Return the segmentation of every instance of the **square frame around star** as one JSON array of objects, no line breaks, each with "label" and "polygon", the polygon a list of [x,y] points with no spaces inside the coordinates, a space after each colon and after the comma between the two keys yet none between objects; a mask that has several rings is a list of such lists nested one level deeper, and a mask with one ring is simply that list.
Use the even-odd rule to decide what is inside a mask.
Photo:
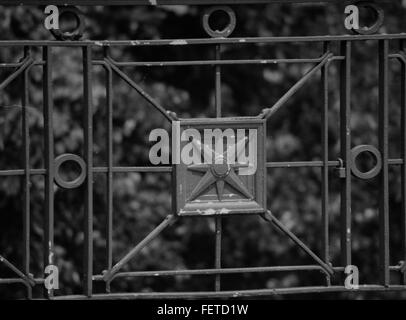
[{"label": "square frame around star", "polygon": [[[171,139],[178,139],[179,151],[192,141],[182,141],[181,137],[183,132],[188,129],[194,129],[201,133],[201,142],[202,159],[201,163],[185,164],[182,160],[173,165],[174,186],[173,199],[173,211],[180,216],[208,216],[242,214],[260,214],[266,211],[266,157],[265,152],[266,120],[254,117],[236,118],[200,119],[180,120],[179,136]],[[215,130],[220,129],[223,133],[230,129],[237,133],[244,131],[247,135],[241,139],[235,134],[235,162],[229,161],[228,148],[222,158],[213,149],[213,145],[206,144],[203,137],[204,130]],[[249,148],[254,148],[256,159],[256,170],[251,174],[240,174],[244,168],[249,166],[246,162],[239,163],[238,150],[243,150],[247,154],[246,150],[243,146],[244,141]],[[212,162],[205,162],[204,158],[206,150],[213,151]],[[254,147],[250,134],[256,133],[255,145]]]}]

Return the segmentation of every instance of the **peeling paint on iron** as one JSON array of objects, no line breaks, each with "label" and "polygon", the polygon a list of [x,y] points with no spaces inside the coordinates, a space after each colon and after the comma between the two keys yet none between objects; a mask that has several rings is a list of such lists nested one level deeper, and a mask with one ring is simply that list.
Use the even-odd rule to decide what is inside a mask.
[{"label": "peeling paint on iron", "polygon": [[170,45],[186,45],[189,43],[185,40],[175,40],[171,42],[170,41]]},{"label": "peeling paint on iron", "polygon": [[226,214],[230,213],[230,210],[226,208],[222,208],[219,212],[221,214]]},{"label": "peeling paint on iron", "polygon": [[207,209],[204,211],[205,216],[206,215],[212,215],[216,213],[216,210],[215,210],[211,208]]}]

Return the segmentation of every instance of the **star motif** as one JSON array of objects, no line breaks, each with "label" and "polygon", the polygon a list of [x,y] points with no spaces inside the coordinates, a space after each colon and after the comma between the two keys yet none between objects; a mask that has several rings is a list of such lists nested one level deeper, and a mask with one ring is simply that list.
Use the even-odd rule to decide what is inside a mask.
[{"label": "star motif", "polygon": [[[202,150],[205,156],[209,155],[214,157],[214,163],[208,164],[194,164],[189,166],[188,170],[196,172],[206,173],[192,191],[189,197],[188,201],[193,201],[201,195],[211,186],[215,183],[218,199],[218,200],[222,202],[225,183],[231,186],[250,200],[254,198],[253,196],[244,184],[239,178],[234,169],[245,167],[248,167],[248,164],[237,163],[233,164],[228,164],[227,161],[229,152],[234,149],[234,146],[229,147],[227,151],[224,154],[220,155],[206,145],[201,143],[200,141],[193,140],[193,144],[200,150]],[[247,143],[248,139],[244,138],[237,143],[236,150],[240,150],[236,158],[245,150],[241,147]]]}]

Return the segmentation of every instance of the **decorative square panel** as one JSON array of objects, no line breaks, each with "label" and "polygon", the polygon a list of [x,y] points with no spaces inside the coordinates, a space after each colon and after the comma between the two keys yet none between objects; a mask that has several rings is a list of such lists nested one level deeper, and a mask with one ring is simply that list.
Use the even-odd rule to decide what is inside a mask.
[{"label": "decorative square panel", "polygon": [[241,214],[258,214],[266,211],[266,172],[265,149],[265,120],[251,117],[245,118],[197,119],[176,121],[177,129],[173,129],[172,138],[175,142],[172,152],[176,153],[175,158],[178,159],[174,165],[175,190],[173,200],[174,211],[181,216],[203,216]]}]

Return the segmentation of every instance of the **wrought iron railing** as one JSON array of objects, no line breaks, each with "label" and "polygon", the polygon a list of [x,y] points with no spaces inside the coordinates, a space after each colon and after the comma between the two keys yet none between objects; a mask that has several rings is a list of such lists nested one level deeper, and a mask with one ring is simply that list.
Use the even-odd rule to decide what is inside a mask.
[{"label": "wrought iron railing", "polygon": [[[2,62],[0,68],[13,70],[0,84],[0,91],[18,78],[22,79],[21,97],[22,117],[23,168],[9,170],[0,170],[0,179],[7,176],[22,177],[24,184],[22,197],[23,214],[22,267],[17,269],[16,264],[0,254],[0,261],[15,273],[15,278],[0,278],[0,285],[20,284],[26,287],[27,297],[32,299],[32,288],[44,285],[46,276],[35,276],[31,275],[30,234],[30,182],[33,176],[43,176],[45,183],[44,227],[43,251],[44,265],[54,265],[54,237],[55,216],[54,207],[54,185],[69,189],[83,186],[85,191],[85,210],[83,266],[83,295],[66,297],[58,295],[51,290],[45,292],[49,297],[66,298],[144,298],[167,297],[174,298],[267,296],[277,294],[348,291],[343,280],[345,267],[352,264],[352,233],[351,192],[353,179],[367,180],[377,177],[379,188],[379,278],[375,284],[361,285],[358,290],[369,291],[406,290],[406,229],[406,69],[405,34],[381,34],[234,38],[229,36],[235,23],[235,18],[232,9],[222,7],[230,16],[231,22],[224,32],[212,31],[206,22],[204,26],[211,38],[187,39],[116,41],[94,41],[84,40],[62,41],[0,41],[0,48],[18,48],[23,58],[18,62]],[[190,125],[190,120],[180,118],[173,112],[169,111],[151,96],[122,69],[140,67],[148,68],[186,66],[214,66],[215,88],[215,109],[216,119],[200,119],[200,126],[234,124],[236,120],[241,126],[264,125],[300,89],[313,78],[320,76],[322,88],[322,158],[315,161],[305,161],[263,162],[264,169],[309,167],[320,169],[322,190],[320,248],[311,248],[282,223],[278,212],[272,212],[266,205],[266,199],[257,200],[266,206],[254,213],[281,231],[314,261],[312,265],[278,266],[242,268],[222,268],[222,221],[224,213],[214,210],[202,219],[215,219],[215,265],[212,269],[145,271],[122,272],[123,267],[164,230],[186,216],[196,219],[193,214],[181,214],[176,205],[173,210],[160,225],[118,261],[113,261],[113,182],[115,173],[154,172],[171,174],[174,182],[173,202],[181,202],[178,187],[180,178],[176,176],[177,166],[116,167],[113,162],[113,83],[115,75],[137,92],[169,121]],[[222,67],[240,65],[276,65],[281,64],[312,64],[311,69],[287,91],[278,101],[258,115],[249,117],[223,118],[221,89],[222,85]],[[53,96],[54,50],[58,47],[82,50],[83,72],[84,151],[82,155],[63,154],[55,158],[53,118]],[[362,44],[367,41],[378,42],[379,80],[379,146],[363,145],[351,146],[351,91],[352,49],[355,44]],[[214,290],[209,292],[111,293],[110,283],[124,279],[142,277],[185,276],[202,275],[215,276]],[[222,290],[221,283],[222,276],[236,273],[319,272],[324,285],[288,288],[272,288],[252,290]],[[159,47],[164,49],[169,46],[189,47],[197,45],[213,48],[215,59],[189,61],[143,61],[125,62],[117,61],[109,54],[112,47]],[[45,159],[43,169],[30,168],[29,95],[29,73],[42,68],[44,133]],[[253,44],[282,45],[290,43],[311,44],[322,48],[318,57],[300,58],[228,60],[222,58],[221,49],[230,45],[244,46]],[[99,168],[93,164],[93,118],[92,79],[95,67],[102,67],[106,73],[107,129],[107,165]],[[96,174],[106,175],[107,231],[105,251],[107,263],[103,274],[94,274],[93,267],[94,254],[93,249],[94,188],[93,181]],[[397,265],[391,265],[389,258],[389,180],[388,171],[391,166],[399,166],[401,170],[402,206],[401,210],[403,258]],[[401,121],[402,153],[400,158],[390,158],[388,148],[389,66],[392,62],[400,65]],[[330,259],[330,246],[329,173],[333,168],[340,178],[341,198],[340,220],[341,262],[333,266]],[[329,158],[329,69],[333,64],[338,66],[340,81],[340,153],[336,159]],[[60,165],[68,161],[74,161],[80,168],[81,174],[73,181],[65,181],[59,172]],[[364,152],[372,154],[376,164],[369,172],[363,172],[358,168],[356,158]],[[95,283],[104,283],[105,293],[95,293],[93,287]],[[392,272],[401,275],[401,280],[396,284],[390,281]],[[264,181],[255,194],[266,192]],[[33,54],[34,50],[42,52],[42,60]],[[203,20],[208,22],[209,11]],[[261,141],[267,136],[263,132]]]}]

